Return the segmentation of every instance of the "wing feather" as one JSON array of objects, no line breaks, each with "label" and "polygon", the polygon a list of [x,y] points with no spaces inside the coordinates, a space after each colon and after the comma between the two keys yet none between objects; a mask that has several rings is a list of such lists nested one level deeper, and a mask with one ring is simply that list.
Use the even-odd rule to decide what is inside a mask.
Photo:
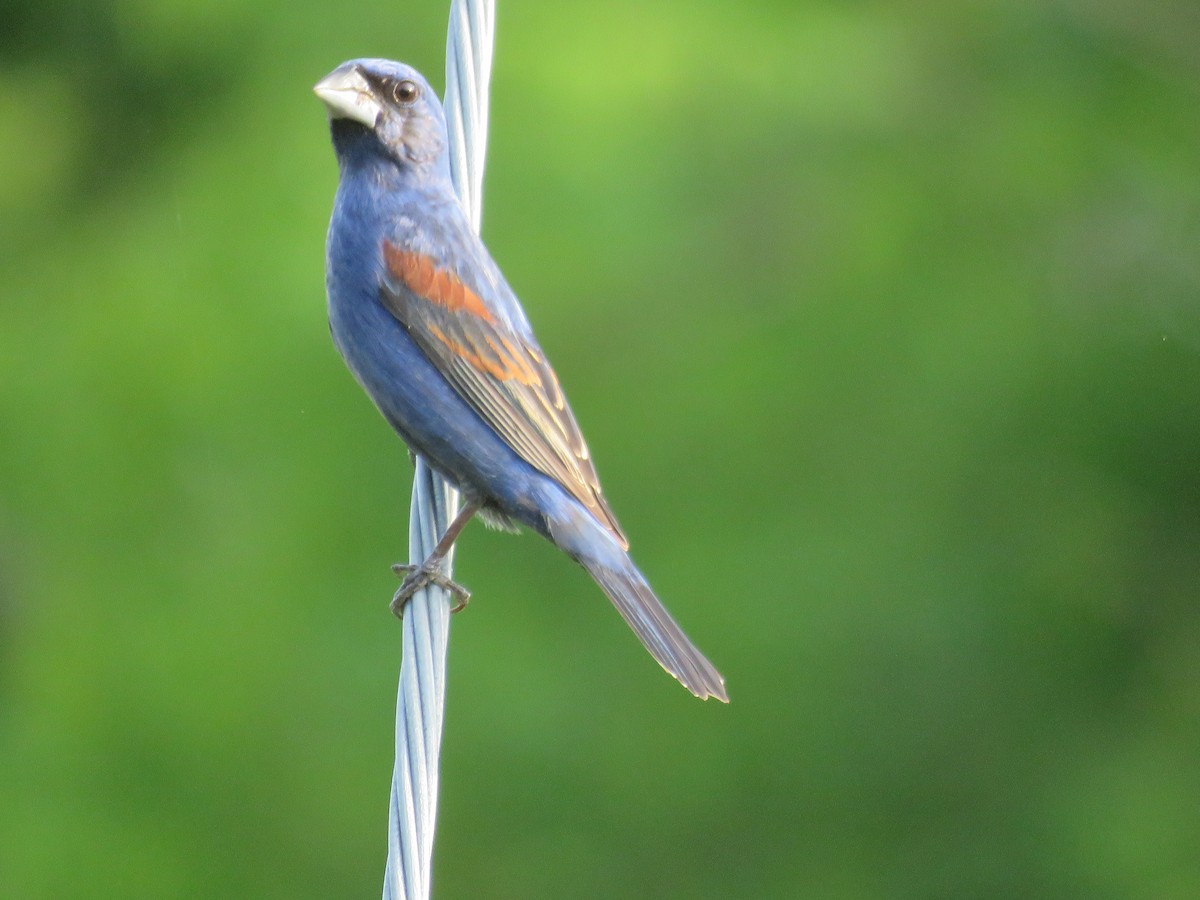
[{"label": "wing feather", "polygon": [[627,549],[628,543],[604,497],[587,446],[554,373],[532,337],[519,334],[490,309],[479,294],[453,272],[423,255],[385,241],[383,248],[387,274],[380,296],[385,306],[396,317],[454,388],[522,459],[556,481],[581,502]]}]

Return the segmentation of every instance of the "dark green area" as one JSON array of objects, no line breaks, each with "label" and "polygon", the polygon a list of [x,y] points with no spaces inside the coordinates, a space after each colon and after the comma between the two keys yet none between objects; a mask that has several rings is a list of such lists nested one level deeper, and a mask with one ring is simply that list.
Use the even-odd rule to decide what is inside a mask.
[{"label": "dark green area", "polygon": [[[678,618],[726,674],[733,704],[697,703],[655,667],[584,574],[538,539],[467,531],[456,570],[476,599],[454,622],[435,885],[440,897],[866,898],[1197,898],[1200,888],[1200,16],[1191,2],[743,3],[500,3],[484,232],[560,371],[638,560]],[[0,601],[0,895],[24,898],[378,897],[382,875],[399,628],[386,611],[405,540],[410,470],[404,451],[337,360],[324,324],[323,236],[337,175],[313,82],[353,55],[402,57],[440,82],[447,4],[0,3]]]}]

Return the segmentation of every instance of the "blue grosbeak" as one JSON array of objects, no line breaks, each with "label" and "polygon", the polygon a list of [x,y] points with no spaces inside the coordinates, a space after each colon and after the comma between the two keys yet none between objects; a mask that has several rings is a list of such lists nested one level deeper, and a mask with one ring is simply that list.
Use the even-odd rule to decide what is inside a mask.
[{"label": "blue grosbeak", "polygon": [[440,569],[444,555],[473,514],[501,528],[524,524],[553,542],[591,574],[654,658],[697,697],[728,700],[721,675],[675,624],[627,553],[628,543],[602,493],[590,454],[557,379],[538,344],[518,300],[462,212],[451,184],[445,114],[424,77],[406,65],[380,59],[359,59],[340,65],[313,89],[328,108],[340,176],[327,241],[328,312],[333,340],[355,377],[408,447],[461,490],[465,504],[429,558],[411,571],[392,606],[397,610],[426,581],[447,582]]}]

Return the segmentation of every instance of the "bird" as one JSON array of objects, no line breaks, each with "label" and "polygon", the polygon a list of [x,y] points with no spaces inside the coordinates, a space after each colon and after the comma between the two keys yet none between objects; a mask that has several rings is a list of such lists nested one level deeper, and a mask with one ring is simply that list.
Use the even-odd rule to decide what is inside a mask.
[{"label": "bird", "polygon": [[442,573],[443,558],[468,522],[477,515],[488,525],[513,530],[522,524],[556,545],[590,574],[656,661],[696,697],[729,702],[723,677],[676,623],[628,555],[629,542],[603,494],[589,450],[556,375],[534,335],[521,304],[462,210],[452,185],[445,113],[429,82],[411,66],[391,60],[363,58],[342,63],[313,88],[327,109],[339,176],[326,242],[326,289],[332,341],[358,383],[411,451],[460,490],[464,504],[428,558],[419,565],[394,567],[408,573],[391,606],[397,615],[414,592],[430,580],[448,586],[464,604],[467,593]]}]

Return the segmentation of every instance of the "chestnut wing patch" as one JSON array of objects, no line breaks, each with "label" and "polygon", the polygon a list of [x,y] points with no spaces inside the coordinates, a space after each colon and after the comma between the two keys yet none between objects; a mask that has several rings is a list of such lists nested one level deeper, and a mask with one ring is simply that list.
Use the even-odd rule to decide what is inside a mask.
[{"label": "chestnut wing patch", "polygon": [[493,314],[481,297],[450,270],[438,267],[427,255],[407,251],[385,240],[383,248],[388,277],[380,293],[385,307],[397,318],[451,385],[519,456],[535,468],[554,479],[589,509],[627,549],[628,543],[602,495],[595,469],[582,435],[552,370],[535,343],[518,335]]}]

